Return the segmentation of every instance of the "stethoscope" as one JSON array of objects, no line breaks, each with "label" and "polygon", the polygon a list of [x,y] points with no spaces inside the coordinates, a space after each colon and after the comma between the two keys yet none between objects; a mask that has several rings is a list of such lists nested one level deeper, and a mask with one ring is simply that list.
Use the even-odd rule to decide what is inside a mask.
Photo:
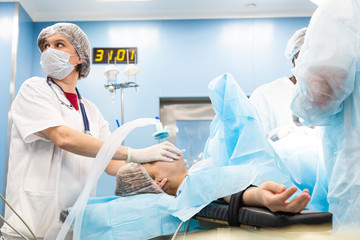
[{"label": "stethoscope", "polygon": [[[89,135],[91,136],[89,123],[85,109],[83,100],[77,88],[76,89],[75,87],[78,98],[81,112],[84,125],[84,132]],[[75,109],[74,108],[72,104],[68,104],[61,100],[54,89],[53,89],[52,85],[49,80],[53,83],[61,90],[65,97],[66,97],[65,93],[61,87],[55,82],[53,80],[51,77],[47,77],[46,83],[47,81],[47,83],[55,94],[59,102],[63,105],[67,107],[71,110]]]}]

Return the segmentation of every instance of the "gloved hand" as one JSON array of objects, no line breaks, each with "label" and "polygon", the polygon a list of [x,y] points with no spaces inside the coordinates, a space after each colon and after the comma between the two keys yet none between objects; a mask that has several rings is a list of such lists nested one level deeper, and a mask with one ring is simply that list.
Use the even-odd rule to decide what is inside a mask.
[{"label": "gloved hand", "polygon": [[297,127],[294,125],[288,125],[284,126],[278,127],[271,131],[267,133],[267,138],[273,141],[274,142],[278,141],[278,140],[283,138],[296,131],[295,128]]},{"label": "gloved hand", "polygon": [[185,164],[185,168],[188,169],[189,169],[188,161],[185,159],[184,160]]},{"label": "gloved hand", "polygon": [[303,125],[302,122],[303,124],[303,119],[302,119],[296,115],[297,114],[292,113],[292,119],[295,125],[298,126],[303,126]]},{"label": "gloved hand", "polygon": [[275,142],[292,134],[296,134],[304,136],[308,136],[311,135],[311,130],[312,132],[313,127],[300,126],[296,126],[293,124],[289,124],[291,125],[287,125],[276,128],[273,130],[267,133],[266,137],[274,142]]},{"label": "gloved hand", "polygon": [[135,149],[129,148],[128,151],[128,155],[127,162],[143,163],[157,161],[169,161],[178,160],[181,153],[181,151],[172,144],[169,142],[164,142],[147,148],[141,149]]}]

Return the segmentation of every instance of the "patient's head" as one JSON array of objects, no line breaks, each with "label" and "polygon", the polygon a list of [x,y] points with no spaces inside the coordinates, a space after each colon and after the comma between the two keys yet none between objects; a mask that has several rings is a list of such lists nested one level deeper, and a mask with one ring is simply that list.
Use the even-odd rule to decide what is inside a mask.
[{"label": "patient's head", "polygon": [[171,162],[158,161],[144,164],[132,163],[127,164],[119,169],[116,176],[116,183],[115,195],[122,196],[129,196],[142,193],[160,193],[165,192],[170,195],[176,195],[177,190],[187,173],[185,161],[182,154],[179,159]]},{"label": "patient's head", "polygon": [[180,155],[180,160],[175,160],[171,162],[159,161],[149,163],[141,164],[146,170],[150,177],[161,187],[163,191],[170,195],[176,195],[177,190],[181,183],[184,179],[187,174],[186,164],[183,155]]}]

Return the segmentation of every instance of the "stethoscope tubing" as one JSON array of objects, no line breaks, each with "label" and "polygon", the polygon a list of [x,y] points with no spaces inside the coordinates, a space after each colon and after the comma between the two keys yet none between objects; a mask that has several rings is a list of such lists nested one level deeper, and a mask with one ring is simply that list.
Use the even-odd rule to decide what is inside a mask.
[{"label": "stethoscope tubing", "polygon": [[[82,98],[77,88],[75,88],[79,102],[79,104],[82,116],[84,127],[84,132],[89,135],[91,135],[90,131],[90,127],[87,115],[85,109],[84,103]],[[69,104],[67,104],[60,99],[53,88],[49,80],[50,79],[52,83],[54,83],[63,93],[65,96],[65,93],[61,87],[55,82],[53,80],[51,77],[47,77],[47,83],[53,91],[61,104],[67,106],[70,110],[74,109],[74,108],[71,103]]]}]

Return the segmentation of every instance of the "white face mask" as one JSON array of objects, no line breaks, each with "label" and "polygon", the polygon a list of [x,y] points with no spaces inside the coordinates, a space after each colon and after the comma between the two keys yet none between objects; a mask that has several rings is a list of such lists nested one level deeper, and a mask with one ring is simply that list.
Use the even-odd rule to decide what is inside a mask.
[{"label": "white face mask", "polygon": [[40,64],[47,75],[58,80],[62,80],[63,79],[67,76],[74,70],[74,66],[69,63],[70,56],[75,56],[65,52],[61,51],[51,48],[49,48],[41,54]]}]

